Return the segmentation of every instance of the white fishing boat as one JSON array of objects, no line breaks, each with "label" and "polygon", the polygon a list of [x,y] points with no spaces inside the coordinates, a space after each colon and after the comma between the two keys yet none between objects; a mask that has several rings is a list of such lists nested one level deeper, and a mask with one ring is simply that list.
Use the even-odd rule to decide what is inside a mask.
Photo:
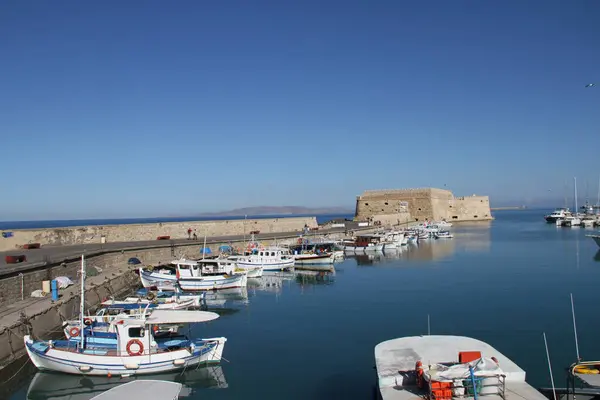
[{"label": "white fishing boat", "polygon": [[456,336],[432,335],[399,338],[382,342],[375,347],[375,357],[379,392],[382,400],[406,400],[423,399],[450,400],[454,398],[484,398],[512,400],[548,400],[545,396],[525,382],[526,373],[512,361],[490,345],[472,338]]},{"label": "white fishing boat", "polygon": [[136,305],[142,307],[147,305],[154,309],[186,309],[190,307],[200,307],[204,294],[192,295],[187,294],[179,299],[176,295],[169,298],[162,298],[161,301],[139,298],[141,297],[128,297],[122,300],[108,299],[99,304],[106,307],[110,306],[114,307],[123,306]]},{"label": "white fishing boat", "polygon": [[222,337],[196,340],[191,340],[185,336],[155,335],[154,326],[207,322],[219,318],[218,314],[204,311],[174,310],[156,310],[147,319],[123,319],[115,323],[117,339],[116,344],[112,342],[86,344],[86,334],[82,334],[80,341],[66,340],[34,340],[29,334],[24,337],[25,347],[32,362],[39,369],[81,375],[135,375],[166,372],[185,368],[203,363],[220,362],[226,338]]},{"label": "white fishing boat", "polygon": [[250,254],[243,256],[236,256],[235,261],[239,267],[244,269],[256,267],[262,267],[262,271],[281,271],[292,268],[294,265],[294,259],[287,248],[273,246],[275,247],[255,248]]},{"label": "white fishing boat", "polygon": [[434,236],[437,239],[449,239],[453,238],[453,235],[448,231],[442,231],[435,233]]},{"label": "white fishing boat", "polygon": [[435,224],[442,230],[448,230],[452,227],[452,223],[450,223],[444,220],[443,220],[435,222]]},{"label": "white fishing boat", "polygon": [[149,399],[158,400],[177,400],[183,388],[182,383],[156,380],[137,380],[124,383],[94,397],[90,400],[115,400],[119,399],[136,400],[145,400]]},{"label": "white fishing boat", "polygon": [[142,284],[145,288],[170,287],[174,287],[178,284],[182,291],[215,290],[233,288],[245,286],[247,282],[247,272],[237,270],[236,262],[228,259],[217,259],[187,260],[183,259],[172,261],[169,266],[151,270],[146,268],[141,267],[139,270],[140,277]]},{"label": "white fishing boat", "polygon": [[[146,319],[123,319],[111,322],[116,326],[116,342],[110,336],[106,341],[88,343],[86,329],[82,330],[78,340],[37,340],[28,335],[24,335],[24,342],[27,353],[32,362],[38,369],[43,370],[82,375],[135,375],[173,371],[204,363],[220,362],[226,338],[222,337],[196,340],[192,340],[182,335],[177,336],[158,334],[159,327],[163,325],[176,325],[206,322],[217,319],[219,315],[213,312],[181,310],[155,310]],[[85,286],[86,274],[84,257],[82,254],[81,264],[80,326],[85,326]]]},{"label": "white fishing boat", "polygon": [[[90,342],[103,342],[108,338],[116,340],[116,329],[114,321],[126,318],[141,319],[147,318],[154,309],[149,306],[152,304],[122,304],[124,305],[108,306],[104,307],[98,310],[95,315],[91,315],[87,316],[83,319],[84,327],[91,335]],[[79,340],[82,328],[81,320],[71,320],[63,322],[63,329],[66,339],[74,339]],[[156,331],[167,332],[177,332],[177,326],[170,326],[164,325],[156,329]],[[110,333],[113,335],[104,335],[104,333]]]}]

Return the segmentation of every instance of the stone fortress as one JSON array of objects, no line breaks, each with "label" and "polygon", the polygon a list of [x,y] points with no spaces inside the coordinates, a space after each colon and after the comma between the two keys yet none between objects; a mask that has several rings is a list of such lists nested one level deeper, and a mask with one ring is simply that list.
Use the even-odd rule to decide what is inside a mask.
[{"label": "stone fortress", "polygon": [[489,197],[476,195],[461,197],[455,197],[451,191],[437,188],[420,188],[414,189],[367,190],[356,199],[355,221],[372,221],[384,224],[396,224],[412,222],[422,222],[426,220],[444,220],[451,222],[489,220],[493,219],[490,208]]}]

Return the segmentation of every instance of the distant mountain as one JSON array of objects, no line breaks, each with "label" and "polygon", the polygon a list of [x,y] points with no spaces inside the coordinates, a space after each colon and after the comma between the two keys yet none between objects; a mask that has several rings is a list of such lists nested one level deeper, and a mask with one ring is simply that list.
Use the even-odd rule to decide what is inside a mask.
[{"label": "distant mountain", "polygon": [[204,213],[197,215],[202,217],[213,216],[242,216],[246,215],[250,216],[269,215],[287,215],[310,214],[314,215],[333,214],[353,214],[354,210],[342,207],[325,207],[315,208],[296,206],[261,206],[257,207],[248,207],[225,211],[208,213]]}]

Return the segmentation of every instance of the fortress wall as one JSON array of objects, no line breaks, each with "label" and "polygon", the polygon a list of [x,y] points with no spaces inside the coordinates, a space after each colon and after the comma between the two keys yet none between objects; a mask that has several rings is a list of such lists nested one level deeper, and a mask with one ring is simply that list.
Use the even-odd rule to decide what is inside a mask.
[{"label": "fortress wall", "polygon": [[319,226],[315,217],[290,217],[288,218],[277,218],[199,221],[171,222],[140,224],[107,225],[91,226],[76,226],[72,227],[18,230],[9,230],[14,236],[8,238],[0,237],[0,251],[14,250],[17,246],[29,243],[40,243],[44,245],[69,245],[95,243],[100,243],[103,235],[107,242],[122,242],[154,240],[159,236],[171,236],[171,239],[186,239],[188,227],[195,231],[199,238],[206,236],[210,237],[217,236],[240,235],[251,231],[258,230],[262,233],[286,232],[301,231],[306,223],[310,228]]},{"label": "fortress wall", "polygon": [[477,196],[473,195],[473,196],[455,198],[452,207],[449,208],[447,221],[455,220],[460,221],[489,220],[492,218],[488,196]]},{"label": "fortress wall", "polygon": [[444,219],[457,221],[486,220],[492,219],[489,203],[489,198],[485,196],[455,197],[450,190],[431,188],[405,189],[394,190],[390,189],[366,191],[357,198],[355,220],[366,220],[375,216],[397,214],[399,208],[407,208],[413,221],[438,220]]}]

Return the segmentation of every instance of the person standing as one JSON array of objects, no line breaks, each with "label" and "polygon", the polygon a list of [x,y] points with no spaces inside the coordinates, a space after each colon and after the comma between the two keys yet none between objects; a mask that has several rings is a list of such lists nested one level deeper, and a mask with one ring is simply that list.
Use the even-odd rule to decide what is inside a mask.
[{"label": "person standing", "polygon": [[188,240],[191,240],[191,236],[192,230],[191,228],[188,228],[187,232],[188,236]]}]

